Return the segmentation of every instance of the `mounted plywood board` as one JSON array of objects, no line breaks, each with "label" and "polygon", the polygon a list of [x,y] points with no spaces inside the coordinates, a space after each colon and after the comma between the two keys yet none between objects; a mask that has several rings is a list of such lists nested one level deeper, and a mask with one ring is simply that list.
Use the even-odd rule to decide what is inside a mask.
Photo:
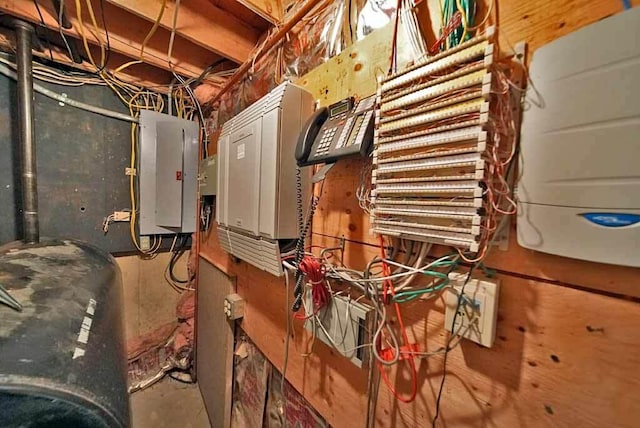
[{"label": "mounted plywood board", "polygon": [[[364,97],[374,94],[377,86],[377,77],[387,76],[391,55],[391,39],[393,31],[393,25],[388,25],[373,32],[357,43],[352,45],[325,63],[317,67],[299,79],[295,83],[310,91],[315,99],[319,100],[323,107],[353,95]],[[417,59],[410,48],[410,45],[405,38],[402,26],[399,27],[398,60],[399,68]]]},{"label": "mounted plywood board", "polygon": [[[571,286],[598,290],[617,295],[640,297],[640,269],[630,267],[607,265],[555,256],[523,248],[517,244],[515,229],[509,236],[508,251],[503,251],[497,248],[490,252],[485,262],[488,267],[496,270],[515,273],[548,281],[557,281]],[[369,234],[369,216],[362,211],[354,192],[360,181],[359,173],[366,164],[366,159],[348,159],[337,163],[330,172],[325,183],[324,192],[315,214],[313,223],[314,243],[319,245],[325,243],[329,246],[335,246],[341,237],[353,242],[364,242],[374,246],[379,245],[374,236]],[[431,255],[438,257],[448,253],[448,248],[437,246]]]},{"label": "mounted plywood board", "polygon": [[[638,360],[634,349],[640,345],[640,304],[507,275],[499,275],[502,286],[497,328],[497,339],[493,348],[487,349],[465,341],[450,354],[447,369],[449,374],[442,402],[442,420],[449,426],[478,426],[484,421],[495,426],[561,426],[570,423],[580,426],[610,426],[633,427],[640,416],[640,405],[635,398],[640,392],[640,377],[635,370]],[[366,374],[330,348],[316,340],[311,356],[302,357],[310,342],[300,323],[295,321],[296,332],[289,356],[287,378],[332,425],[364,426],[366,410]],[[289,314],[285,309],[285,288],[281,281],[243,263],[234,267],[238,276],[237,291],[246,301],[243,329],[273,364],[281,371],[284,349],[283,327]],[[399,404],[381,384],[377,416],[378,426],[429,426],[442,371],[442,356],[418,361],[419,400],[409,405]],[[411,337],[422,349],[433,351],[443,346],[446,336],[443,331],[444,308],[440,299],[419,301],[403,306],[403,314]],[[410,374],[401,366],[402,376],[392,371],[390,377],[401,394],[410,392]],[[364,259],[377,254],[374,248],[352,243],[347,248],[351,254],[366,252]],[[350,260],[350,266],[362,268]]]},{"label": "mounted plywood board", "polygon": [[196,369],[198,382],[209,418],[212,427],[230,427],[231,415],[231,404],[233,364],[234,323],[228,320],[223,310],[224,300],[228,294],[234,293],[236,281],[202,258],[199,261],[197,294],[196,345]]}]

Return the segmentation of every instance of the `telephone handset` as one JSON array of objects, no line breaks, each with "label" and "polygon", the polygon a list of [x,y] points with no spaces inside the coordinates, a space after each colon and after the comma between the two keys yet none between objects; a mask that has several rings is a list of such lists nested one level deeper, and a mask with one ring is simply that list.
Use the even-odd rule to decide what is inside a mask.
[{"label": "telephone handset", "polygon": [[300,136],[296,147],[295,154],[296,159],[299,163],[308,159],[311,151],[312,145],[322,126],[326,122],[328,115],[328,107],[319,108],[306,123]]},{"label": "telephone handset", "polygon": [[298,166],[303,166],[321,163],[332,163],[341,158],[357,154],[364,156],[368,154],[373,138],[373,110],[375,99],[375,95],[354,103],[354,98],[349,98],[320,109],[308,120],[301,133],[297,145],[295,155]]}]

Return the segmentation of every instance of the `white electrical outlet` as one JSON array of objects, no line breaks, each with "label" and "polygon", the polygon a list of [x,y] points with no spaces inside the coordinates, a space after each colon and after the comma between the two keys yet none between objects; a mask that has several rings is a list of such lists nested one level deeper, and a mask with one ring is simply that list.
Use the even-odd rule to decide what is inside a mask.
[{"label": "white electrical outlet", "polygon": [[225,315],[231,320],[241,319],[244,315],[244,301],[240,295],[234,293],[226,296],[224,302],[224,309]]},{"label": "white electrical outlet", "polygon": [[[445,298],[445,328],[470,340],[487,347],[491,347],[495,341],[499,290],[499,284],[498,280],[479,279],[471,278],[464,288],[464,294],[462,302],[458,308],[458,299],[467,278],[467,273],[459,273],[455,272],[448,274],[453,288],[446,289]],[[452,327],[456,309],[458,309],[455,326]]]},{"label": "white electrical outlet", "polygon": [[113,221],[116,222],[126,222],[130,221],[130,217],[131,213],[127,211],[115,211],[113,214]]},{"label": "white electrical outlet", "polygon": [[150,242],[150,236],[140,236],[140,248],[143,250],[149,250],[151,245]]}]

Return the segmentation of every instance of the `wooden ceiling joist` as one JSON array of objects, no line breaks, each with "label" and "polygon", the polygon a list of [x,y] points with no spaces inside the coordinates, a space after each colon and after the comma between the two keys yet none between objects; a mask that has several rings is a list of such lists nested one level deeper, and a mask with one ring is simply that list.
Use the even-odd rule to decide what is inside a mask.
[{"label": "wooden ceiling joist", "polygon": [[234,0],[236,1],[273,24],[280,23],[283,15],[281,3],[279,0]]},{"label": "wooden ceiling joist", "polygon": [[[259,13],[252,9],[245,6],[238,0],[207,0],[212,4],[217,7],[230,13],[245,23],[258,30],[260,34],[264,34],[264,32],[270,29],[274,22],[280,22],[274,19],[270,19],[263,14]],[[272,0],[264,0],[268,2]]]},{"label": "wooden ceiling joist", "polygon": [[[172,77],[170,73],[164,70],[142,63],[144,64],[137,64],[118,74],[120,80],[150,89],[162,93],[168,92],[168,84]],[[75,63],[61,50],[55,46],[52,46],[51,53],[45,43],[41,52],[33,51],[34,56],[47,60],[51,60],[51,56],[56,63],[69,66],[76,69],[91,72],[95,71],[92,65],[87,62],[80,64]],[[0,32],[0,48],[9,51],[15,49],[15,40],[12,32],[2,29]],[[128,58],[112,51],[107,66],[113,68],[129,60]],[[100,51],[98,47],[90,46],[90,50],[94,57],[99,57]]]},{"label": "wooden ceiling joist", "polygon": [[[181,0],[176,29],[177,34],[197,45],[239,63],[244,62],[249,56],[256,44],[260,35],[258,30],[248,25],[230,13],[217,7],[205,0]],[[150,22],[155,22],[159,14],[160,7],[162,3],[160,0],[106,0],[111,4],[138,16]],[[175,3],[168,1],[159,26],[169,30],[172,26]]]},{"label": "wooden ceiling joist", "polygon": [[[143,20],[107,3],[104,4],[111,51],[133,59],[139,59],[142,42],[152,25]],[[172,61],[176,72],[189,77],[199,76],[204,69],[222,57],[180,37],[175,37]],[[165,70],[170,70],[167,52],[170,34],[167,30],[159,28],[144,48],[143,62]],[[4,12],[39,25],[40,19],[34,2],[27,0],[0,0],[0,11]],[[105,41],[107,36],[102,26],[102,19],[100,8],[94,6],[94,10],[99,27],[95,32],[89,16],[85,6],[82,13],[84,25],[85,35],[90,44],[98,47],[100,43],[97,38],[96,33]],[[80,39],[80,27],[76,11],[75,2],[68,0],[65,4],[66,14],[73,27],[63,31],[69,36]],[[41,0],[40,5],[45,25],[58,32],[59,28],[52,5]],[[209,78],[209,82],[215,84],[221,84],[221,79]],[[99,57],[94,57],[95,61],[99,61]]]}]

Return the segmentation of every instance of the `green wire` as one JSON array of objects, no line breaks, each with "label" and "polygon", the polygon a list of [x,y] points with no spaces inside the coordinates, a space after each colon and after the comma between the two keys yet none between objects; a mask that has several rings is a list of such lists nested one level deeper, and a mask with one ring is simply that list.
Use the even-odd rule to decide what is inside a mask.
[{"label": "green wire", "polygon": [[443,282],[433,287],[422,289],[400,292],[395,295],[392,300],[398,303],[405,303],[413,300],[419,297],[424,294],[431,293],[442,289],[449,284],[449,280],[447,277]]},{"label": "green wire", "polygon": [[392,300],[398,303],[406,303],[419,297],[424,294],[430,293],[441,290],[449,284],[449,279],[448,274],[459,264],[459,260],[445,260],[431,264],[431,267],[449,267],[450,269],[446,272],[440,272],[428,270],[421,271],[424,275],[431,276],[442,280],[442,282],[435,286],[415,290],[401,291],[394,296]]},{"label": "green wire", "polygon": [[[475,23],[475,17],[476,5],[475,0],[460,0],[460,4],[464,12],[467,19],[467,23],[468,27],[473,27]],[[462,24],[449,34],[447,48],[453,47],[471,38],[471,31],[466,33],[465,40],[461,40],[464,30]],[[443,6],[443,18],[442,27],[444,28],[451,18],[457,11],[457,7],[456,0],[445,0]]]}]

